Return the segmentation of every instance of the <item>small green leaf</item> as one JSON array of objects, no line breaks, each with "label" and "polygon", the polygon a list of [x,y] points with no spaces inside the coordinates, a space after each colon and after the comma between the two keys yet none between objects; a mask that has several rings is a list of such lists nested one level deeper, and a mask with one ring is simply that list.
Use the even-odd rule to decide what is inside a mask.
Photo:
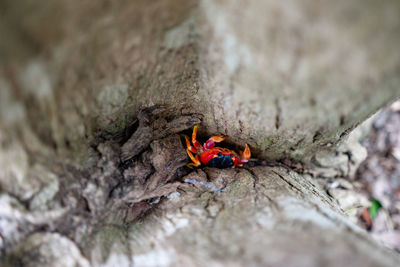
[{"label": "small green leaf", "polygon": [[376,217],[380,208],[382,207],[381,203],[378,200],[374,199],[371,202],[371,207],[369,208],[369,212],[372,220],[374,220]]}]

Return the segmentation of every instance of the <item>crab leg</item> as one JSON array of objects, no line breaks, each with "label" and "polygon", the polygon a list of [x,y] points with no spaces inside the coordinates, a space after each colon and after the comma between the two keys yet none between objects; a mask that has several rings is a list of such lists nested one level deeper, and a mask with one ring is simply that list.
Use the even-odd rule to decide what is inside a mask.
[{"label": "crab leg", "polygon": [[201,144],[196,140],[197,133],[197,129],[198,125],[195,125],[193,129],[192,138],[192,142],[195,148],[197,149],[201,148]]},{"label": "crab leg", "polygon": [[198,155],[194,156],[190,150],[188,149],[187,148],[187,153],[193,162],[194,163],[190,163],[186,165],[189,167],[196,167],[201,165],[201,163]]},{"label": "crab leg", "polygon": [[214,147],[215,145],[215,143],[221,142],[226,139],[226,137],[221,135],[217,135],[219,136],[213,136],[207,140],[204,144],[204,148],[206,149],[210,149]]},{"label": "crab leg", "polygon": [[191,152],[193,153],[197,153],[197,149],[191,145],[191,144],[188,137],[186,135],[183,137],[185,137],[187,149]]},{"label": "crab leg", "polygon": [[244,151],[240,153],[240,158],[239,163],[242,164],[247,163],[251,156],[251,153],[248,145],[246,143],[245,148],[245,150]]}]

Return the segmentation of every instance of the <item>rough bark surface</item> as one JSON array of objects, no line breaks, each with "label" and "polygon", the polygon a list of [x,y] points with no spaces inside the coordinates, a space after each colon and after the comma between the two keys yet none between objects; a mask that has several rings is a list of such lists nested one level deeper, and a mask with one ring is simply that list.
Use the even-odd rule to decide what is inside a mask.
[{"label": "rough bark surface", "polygon": [[163,203],[149,216],[139,223],[131,225],[128,231],[130,239],[127,244],[132,252],[134,262],[146,266],[250,266],[348,266],[396,266],[399,257],[384,249],[368,255],[370,251],[376,249],[376,244],[342,215],[338,214],[337,208],[312,182],[285,168],[279,167],[255,167],[247,169],[222,170],[207,169],[191,173],[190,177],[201,180],[211,179],[218,187],[224,188],[227,192],[218,194],[188,185],[178,190],[181,195]]},{"label": "rough bark surface", "polygon": [[394,0],[386,0],[378,4],[373,1],[313,1],[309,0],[280,2],[272,1],[182,1],[178,0],[156,1],[150,4],[146,1],[117,2],[63,1],[43,1],[39,7],[34,1],[26,0],[17,4],[13,1],[3,1],[2,36],[7,36],[1,46],[2,55],[1,76],[2,87],[9,87],[11,92],[2,97],[2,108],[8,110],[8,101],[29,102],[29,105],[14,107],[16,116],[23,116],[46,143],[51,143],[61,152],[75,152],[74,157],[87,151],[81,141],[89,139],[98,131],[114,134],[130,124],[141,108],[161,104],[190,110],[204,115],[203,128],[207,135],[219,133],[229,135],[233,143],[248,143],[259,157],[274,159],[289,156],[302,160],[314,150],[334,145],[352,129],[382,106],[400,96],[399,83],[400,56],[398,50],[400,35],[400,4]]},{"label": "rough bark surface", "polygon": [[206,110],[212,111],[205,117],[204,124],[212,131],[221,132],[233,137],[235,142],[248,142],[261,156],[274,159],[286,155],[303,160],[311,152],[334,145],[357,125],[386,103],[393,101],[400,96],[399,84],[400,56],[398,49],[400,34],[400,17],[396,15],[400,10],[400,4],[395,1],[385,1],[377,4],[372,1],[295,1],[211,1],[201,1],[201,31],[203,38],[200,43],[200,69],[202,86],[198,93],[205,99]]},{"label": "rough bark surface", "polygon": [[[395,266],[400,256],[377,245],[365,232],[350,222],[341,212],[336,203],[317,187],[308,175],[300,175],[281,163],[253,160],[243,168],[221,170],[212,168],[192,170],[185,166],[187,157],[180,134],[200,121],[197,114],[182,114],[178,117],[176,111],[156,106],[141,111],[137,119],[137,127],[96,144],[91,160],[82,165],[70,163],[59,157],[35,159],[35,164],[31,168],[27,162],[27,153],[19,144],[3,145],[1,185],[3,189],[0,197],[1,264],[8,266],[52,266],[56,265],[71,266],[130,266],[134,264],[138,266],[223,266],[265,265],[274,266],[290,265],[303,266],[340,266],[347,264],[358,266]],[[6,161],[6,155],[16,155],[11,158]]]},{"label": "rough bark surface", "polygon": [[[320,149],[335,146],[357,125],[380,107],[400,96],[400,55],[397,50],[400,39],[399,1],[310,1],[180,1],[59,1],[5,0],[0,3],[0,36],[6,36],[0,44],[0,264],[31,266],[132,266],[206,265],[337,266],[349,265],[368,266],[396,266],[400,256],[381,247],[345,218],[335,203],[315,187],[309,176],[296,173],[290,159],[306,161],[312,157],[322,167],[337,169],[321,163],[329,161],[329,155]],[[230,147],[249,143],[256,158],[246,168],[221,170],[204,168],[193,171],[184,166],[188,162],[181,137],[200,121],[201,125],[199,136],[205,138],[212,134],[227,134]],[[184,179],[196,180],[204,184],[183,183]],[[220,192],[205,187],[204,183],[209,183]],[[281,163],[263,161],[287,159]]]}]

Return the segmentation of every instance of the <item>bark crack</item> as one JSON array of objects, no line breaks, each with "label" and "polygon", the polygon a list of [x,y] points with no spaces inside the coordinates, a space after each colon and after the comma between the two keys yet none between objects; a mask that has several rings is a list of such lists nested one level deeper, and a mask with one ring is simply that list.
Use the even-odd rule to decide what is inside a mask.
[{"label": "bark crack", "polygon": [[282,123],[282,110],[280,105],[279,100],[277,97],[275,100],[276,113],[275,118],[275,126],[276,130],[280,130],[279,129]]},{"label": "bark crack", "polygon": [[290,187],[291,188],[295,189],[295,191],[302,195],[303,195],[303,191],[296,185],[294,184],[283,176],[278,172],[277,172],[274,170],[272,170],[272,172],[279,176],[283,181],[287,183]]}]

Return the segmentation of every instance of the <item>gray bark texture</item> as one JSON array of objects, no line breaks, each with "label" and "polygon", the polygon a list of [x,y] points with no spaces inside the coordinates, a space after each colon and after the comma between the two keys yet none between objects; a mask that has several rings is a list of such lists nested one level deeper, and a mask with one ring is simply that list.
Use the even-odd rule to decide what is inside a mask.
[{"label": "gray bark texture", "polygon": [[[324,169],[350,177],[365,155],[345,141],[352,130],[380,108],[400,97],[400,2],[395,0],[317,1],[313,0],[261,1],[174,0],[154,1],[2,0],[0,7],[0,265],[11,266],[388,266],[398,266],[399,255],[377,244],[365,232],[348,220],[336,203],[316,186],[312,176]],[[204,168],[188,169],[183,136],[199,123],[199,138],[202,142],[212,135],[223,134],[228,137],[224,144],[239,151],[246,143],[250,145],[253,159],[244,168],[224,169]],[[340,156],[340,164],[334,160],[332,155]]]}]

